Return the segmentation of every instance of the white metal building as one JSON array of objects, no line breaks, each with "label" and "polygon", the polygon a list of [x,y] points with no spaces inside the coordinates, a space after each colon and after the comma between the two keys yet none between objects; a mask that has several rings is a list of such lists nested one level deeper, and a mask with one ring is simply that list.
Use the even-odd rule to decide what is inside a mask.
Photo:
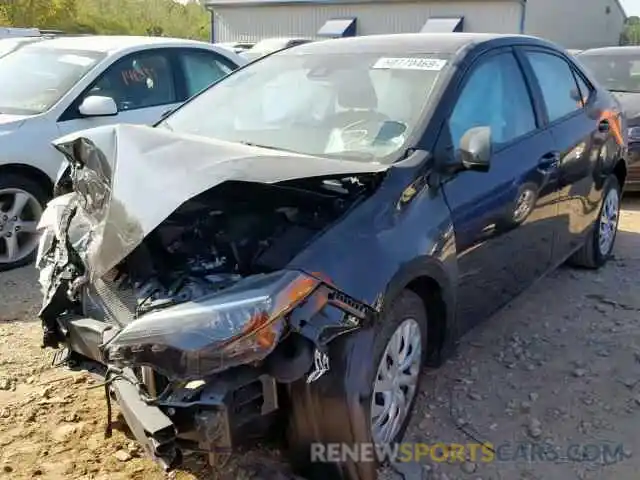
[{"label": "white metal building", "polygon": [[581,49],[609,45],[618,45],[626,16],[618,0],[205,0],[205,4],[212,13],[212,36],[214,42],[253,41],[271,37],[331,37],[428,31],[453,31],[507,33],[524,33],[547,38],[569,48]]}]

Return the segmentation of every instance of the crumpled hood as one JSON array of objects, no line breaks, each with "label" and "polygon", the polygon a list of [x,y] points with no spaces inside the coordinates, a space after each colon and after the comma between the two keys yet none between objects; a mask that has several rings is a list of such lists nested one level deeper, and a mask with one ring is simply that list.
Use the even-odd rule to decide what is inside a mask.
[{"label": "crumpled hood", "polygon": [[133,251],[145,237],[186,201],[211,188],[228,180],[268,183],[274,183],[302,178],[382,172],[390,167],[384,165],[295,154],[192,136],[185,136],[166,130],[144,126],[124,125],[112,125],[79,132],[57,140],[54,144],[73,165],[72,174],[76,200],[80,212],[70,226],[77,232],[74,243],[84,245],[81,255],[92,279],[101,277]]},{"label": "crumpled hood", "polygon": [[629,122],[630,126],[637,126],[640,122],[640,93],[634,93],[614,92],[614,96],[619,102]]}]

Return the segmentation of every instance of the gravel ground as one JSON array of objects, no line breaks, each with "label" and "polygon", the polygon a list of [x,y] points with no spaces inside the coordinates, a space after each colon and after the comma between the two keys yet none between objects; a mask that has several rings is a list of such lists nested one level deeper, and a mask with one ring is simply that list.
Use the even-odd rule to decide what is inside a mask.
[{"label": "gravel ground", "polygon": [[[640,468],[640,415],[640,326],[637,321],[640,299],[634,292],[640,268],[640,200],[626,201],[613,261],[599,273],[563,268],[542,280],[502,311],[463,338],[458,354],[439,370],[426,372],[414,415],[404,440],[412,442],[469,444],[488,441],[496,451],[496,462],[483,462],[481,453],[467,461],[435,462],[433,458],[419,464],[399,464],[395,470],[386,469],[380,476],[387,479],[553,479],[635,479]],[[158,479],[167,477],[152,462],[142,457],[134,442],[119,428],[105,441],[103,431],[106,416],[102,388],[85,374],[50,367],[51,355],[39,348],[40,328],[36,315],[40,300],[32,267],[0,274],[0,477],[15,479],[37,478],[108,479]],[[189,468],[171,475],[177,479],[250,478],[255,470],[260,472],[259,478],[277,479],[284,468],[276,454],[261,453],[238,456],[224,472],[208,473],[199,459],[188,459]]]}]

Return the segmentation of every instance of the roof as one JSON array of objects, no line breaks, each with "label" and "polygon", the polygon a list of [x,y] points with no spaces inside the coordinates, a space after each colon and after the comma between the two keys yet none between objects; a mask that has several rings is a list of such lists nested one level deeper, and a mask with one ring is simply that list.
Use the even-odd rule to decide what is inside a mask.
[{"label": "roof", "polygon": [[82,50],[99,52],[104,53],[110,53],[134,47],[145,46],[168,46],[202,44],[205,42],[182,39],[177,39],[162,37],[128,36],[84,36],[80,37],[68,36],[63,36],[50,39],[45,44],[47,48],[54,48],[74,50]]},{"label": "roof", "polygon": [[640,56],[640,46],[632,46],[622,46],[608,47],[596,48],[585,50],[580,53],[580,56],[595,55],[611,55],[609,56],[622,55],[635,54]]},{"label": "roof", "polygon": [[[213,8],[218,7],[230,7],[253,6],[287,5],[300,4],[318,5],[345,4],[361,4],[384,3],[388,4],[393,3],[401,3],[409,0],[204,0],[205,7]],[[521,3],[528,0],[500,0],[500,1]],[[430,1],[448,1],[446,0],[420,0],[425,2]],[[486,1],[484,0],[470,0],[473,1]]]},{"label": "roof", "polygon": [[339,52],[344,53],[353,53],[380,52],[391,53],[396,52],[404,54],[419,53],[431,53],[454,54],[464,47],[482,43],[501,38],[510,38],[519,39],[526,38],[541,42],[543,41],[534,38],[520,35],[477,33],[404,33],[400,34],[377,35],[341,38],[308,43],[298,46],[292,51],[297,54],[302,53],[317,54]]}]

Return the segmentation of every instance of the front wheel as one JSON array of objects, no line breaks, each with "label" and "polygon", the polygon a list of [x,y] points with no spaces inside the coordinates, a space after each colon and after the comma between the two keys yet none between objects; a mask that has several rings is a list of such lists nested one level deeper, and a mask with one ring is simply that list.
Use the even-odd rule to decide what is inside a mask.
[{"label": "front wheel", "polygon": [[15,174],[5,174],[0,179],[0,271],[5,271],[28,264],[34,259],[38,244],[38,238],[37,226],[47,200],[47,195],[39,185],[30,178]]},{"label": "front wheel", "polygon": [[[375,325],[334,340],[330,345],[330,370],[316,382],[309,384],[299,382],[290,389],[291,406],[288,444],[292,462],[305,477],[362,480],[374,479],[380,462],[392,458],[337,458],[324,448],[332,443],[362,452],[360,447],[372,444],[383,448],[401,441],[410,419],[420,386],[421,370],[427,356],[427,313],[422,299],[412,291],[405,290],[392,302]],[[320,453],[314,458],[314,448]]]},{"label": "front wheel", "polygon": [[586,268],[597,269],[604,265],[610,257],[614,247],[618,226],[620,211],[621,188],[617,179],[613,174],[606,181],[604,190],[603,201],[598,218],[591,233],[587,238],[584,245],[571,257],[569,262],[573,265]]},{"label": "front wheel", "polygon": [[376,337],[376,343],[373,360],[377,366],[375,376],[371,383],[370,422],[371,436],[374,443],[383,445],[397,442],[402,438],[410,417],[419,384],[421,369],[425,359],[426,349],[426,332],[427,322],[424,305],[420,297],[410,291],[404,291],[393,304],[390,312],[384,318],[382,327]]}]

